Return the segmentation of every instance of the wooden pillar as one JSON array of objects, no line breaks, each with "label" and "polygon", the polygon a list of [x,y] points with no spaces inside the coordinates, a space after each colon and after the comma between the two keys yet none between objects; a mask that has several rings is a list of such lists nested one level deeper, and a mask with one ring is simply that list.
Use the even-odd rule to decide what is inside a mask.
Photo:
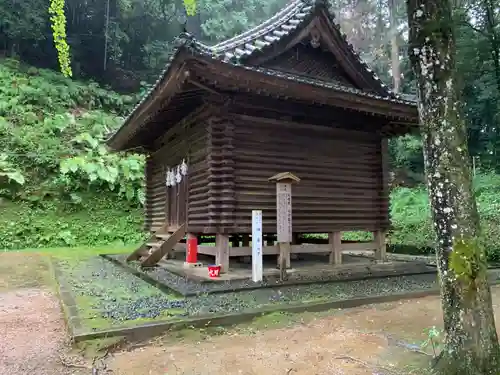
[{"label": "wooden pillar", "polygon": [[376,231],[375,233],[374,231],[374,235],[376,246],[375,255],[375,259],[383,262],[387,261],[386,248],[386,233],[383,231]]},{"label": "wooden pillar", "polygon": [[274,238],[272,234],[266,234],[265,237],[266,241],[266,245],[269,246],[274,246]]},{"label": "wooden pillar", "polygon": [[330,264],[338,265],[342,264],[342,232],[336,231],[338,232],[333,232],[328,234],[329,244],[330,248],[329,261]]},{"label": "wooden pillar", "polygon": [[232,234],[231,241],[231,246],[234,247],[239,247],[240,242],[240,238],[239,235],[235,234],[233,236]]},{"label": "wooden pillar", "polygon": [[242,247],[249,247],[250,245],[250,238],[249,234],[243,234],[242,237]]},{"label": "wooden pillar", "polygon": [[279,252],[278,264],[280,271],[280,280],[284,280],[287,278],[286,269],[291,267],[290,257],[293,228],[292,227],[292,183],[301,181],[298,177],[289,172],[284,172],[271,177],[268,181],[276,183],[276,214],[277,236],[277,240]]},{"label": "wooden pillar", "polygon": [[[292,244],[296,245],[301,243],[301,238],[302,240],[300,233],[293,233],[292,236]],[[298,260],[299,258],[299,254],[297,253],[291,253],[290,255],[290,259],[293,260]]]},{"label": "wooden pillar", "polygon": [[[250,235],[248,234],[243,234],[241,237],[242,243],[242,247],[250,247]],[[252,259],[251,255],[249,256],[245,256],[241,257],[241,261],[246,264],[250,264],[252,263]]]},{"label": "wooden pillar", "polygon": [[224,234],[216,234],[216,264],[221,266],[221,273],[227,273],[229,269],[229,250],[230,246],[229,245],[230,241],[229,240],[229,236]]},{"label": "wooden pillar", "polygon": [[376,244],[375,259],[382,261],[387,261],[386,250],[386,231],[390,225],[389,210],[389,196],[390,192],[389,171],[389,153],[388,138],[382,138],[381,143],[381,154],[382,184],[381,188],[384,201],[384,210],[382,213],[384,217],[385,221],[378,231],[374,232],[374,239]]}]

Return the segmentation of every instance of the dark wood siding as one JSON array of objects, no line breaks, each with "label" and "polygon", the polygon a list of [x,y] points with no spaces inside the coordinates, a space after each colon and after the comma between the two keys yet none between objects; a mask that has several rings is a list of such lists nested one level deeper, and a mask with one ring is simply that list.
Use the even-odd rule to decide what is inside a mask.
[{"label": "dark wood siding", "polygon": [[209,206],[208,200],[209,188],[208,184],[209,174],[207,159],[208,148],[208,141],[207,122],[205,121],[198,125],[197,134],[199,145],[196,151],[191,154],[188,175],[188,220],[188,226],[187,231],[195,233],[201,233],[209,224],[208,210]]},{"label": "dark wood siding", "polygon": [[[206,186],[207,165],[206,161],[207,145],[207,135],[206,120],[201,119],[187,127],[176,125],[180,128],[167,142],[150,157],[146,167],[146,229],[153,231],[164,225],[168,218],[169,224],[174,226],[183,224],[186,220],[189,210],[196,206],[202,212],[207,209],[206,197],[203,196],[203,180]],[[181,184],[166,188],[166,173],[168,168],[173,168],[182,163],[183,158],[188,165],[187,178],[183,177]],[[205,226],[205,222],[194,219],[192,223],[194,227],[189,229],[199,230]],[[195,190],[201,186],[200,192]]]},{"label": "dark wood siding", "polygon": [[335,230],[377,230],[388,226],[388,202],[384,194],[382,172],[381,137],[375,133],[354,131],[346,129],[281,123],[277,124],[269,120],[263,121],[243,116],[236,116],[234,134],[234,180],[237,187],[235,195],[236,203],[233,219],[235,227],[234,232],[251,232],[251,210],[262,209],[264,232],[276,232],[276,187],[267,179],[279,172],[291,172],[301,178],[301,182],[292,187],[292,223],[294,232],[316,232],[323,233]]},{"label": "dark wood siding", "polygon": [[323,51],[321,47],[317,48],[313,48],[310,44],[303,44],[299,43],[294,47],[286,51],[274,58],[262,64],[262,67],[268,68],[305,76],[312,78],[330,81],[336,81],[348,86],[354,86],[349,77],[346,73],[335,60],[331,53]]},{"label": "dark wood siding", "polygon": [[146,161],[146,165],[145,169],[146,177],[145,220],[145,230],[150,231],[154,231],[160,228],[164,223],[166,218],[165,203],[166,205],[167,190],[165,182],[166,173],[165,164],[154,158],[148,157]]},{"label": "dark wood siding", "polygon": [[220,233],[231,232],[234,226],[233,215],[235,208],[234,159],[233,161],[234,149],[233,141],[234,133],[234,125],[229,119],[219,116],[215,116],[209,120],[208,133],[208,156],[207,160],[208,170],[208,224],[205,228],[205,232]]}]

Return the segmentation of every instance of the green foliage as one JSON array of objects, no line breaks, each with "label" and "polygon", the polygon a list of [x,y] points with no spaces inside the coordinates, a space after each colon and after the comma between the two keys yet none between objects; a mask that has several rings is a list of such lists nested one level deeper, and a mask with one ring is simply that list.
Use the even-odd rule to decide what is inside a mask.
[{"label": "green foliage", "polygon": [[418,173],[424,171],[422,143],[420,136],[406,135],[392,139],[391,138],[389,150],[392,162],[394,168],[398,168],[406,170],[406,171]]},{"label": "green foliage", "polygon": [[183,0],[184,5],[186,10],[186,14],[189,16],[194,16],[196,13],[196,9],[197,1],[195,0]]},{"label": "green foliage", "polygon": [[116,245],[125,244],[137,244],[145,238],[141,229],[143,218],[141,209],[109,194],[82,194],[81,201],[77,203],[71,200],[45,200],[34,205],[28,202],[14,202],[4,201],[0,206],[2,213],[0,217],[0,249],[12,249],[81,246],[96,246],[110,244]]},{"label": "green foliage", "polygon": [[427,337],[427,338],[421,346],[423,350],[429,346],[431,346],[433,351],[433,357],[436,358],[439,354],[442,349],[442,330],[438,328],[435,326],[425,330],[424,333]]},{"label": "green foliage", "polygon": [[72,73],[70,61],[69,46],[66,40],[66,19],[64,11],[64,0],[51,0],[49,10],[51,25],[53,33],[54,43],[57,50],[59,63],[62,74],[67,77],[71,77]]},{"label": "green foliage", "polygon": [[144,201],[143,186],[143,156],[134,154],[123,155],[109,152],[104,145],[105,138],[122,123],[122,116],[138,98],[118,94],[101,88],[95,83],[85,84],[71,80],[51,71],[27,67],[14,60],[3,60],[0,64],[0,159],[0,194],[2,214],[0,221],[0,248],[11,249],[30,247],[85,246],[119,243],[138,243],[142,238],[141,226],[143,219],[141,206]]},{"label": "green foliage", "polygon": [[[434,250],[435,237],[432,225],[430,209],[427,191],[423,188],[403,188],[394,189],[391,195],[391,211],[392,229],[390,235],[390,244],[393,251],[426,254],[431,254]],[[500,258],[500,176],[492,173],[477,176],[474,181],[475,191],[481,222],[481,234],[478,245],[486,249],[488,260],[498,262]]]},{"label": "green foliage", "polygon": [[0,154],[0,184],[9,185],[7,184],[14,183],[20,185],[24,185],[25,179],[24,175],[8,160],[8,156],[5,154]]},{"label": "green foliage", "polygon": [[103,143],[108,134],[117,128],[122,120],[118,115],[126,113],[136,98],[121,95],[104,90],[94,83],[85,85],[71,80],[50,71],[24,67],[14,60],[5,60],[0,66],[0,145],[3,155],[0,159],[0,176],[4,175],[9,180],[25,185],[22,191],[11,186],[4,187],[0,194],[5,197],[35,202],[51,197],[69,197],[76,201],[80,201],[79,194],[86,191],[113,192],[135,204],[143,204],[143,156],[134,154],[122,155],[108,152]]},{"label": "green foliage", "polygon": [[129,201],[135,200],[144,205],[144,189],[143,182],[144,172],[143,168],[144,164],[144,156],[131,154],[127,158],[115,153],[108,153],[106,149],[102,144],[104,138],[103,129],[100,125],[91,129],[94,133],[85,132],[78,135],[71,140],[76,146],[81,148],[77,156],[69,157],[61,161],[60,166],[61,175],[60,181],[65,183],[65,185],[75,191],[80,189],[84,184],[89,188],[93,187],[103,189],[107,188],[112,191],[117,191],[119,195],[124,197]]}]

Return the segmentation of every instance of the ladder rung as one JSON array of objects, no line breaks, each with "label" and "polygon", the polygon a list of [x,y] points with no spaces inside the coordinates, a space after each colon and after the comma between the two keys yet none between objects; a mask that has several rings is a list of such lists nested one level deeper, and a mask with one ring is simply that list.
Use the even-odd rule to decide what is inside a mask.
[{"label": "ladder rung", "polygon": [[145,249],[137,253],[137,258],[140,259],[142,257],[148,256],[149,254],[149,249]]},{"label": "ladder rung", "polygon": [[155,236],[160,239],[165,240],[166,240],[171,237],[171,234],[156,234]]},{"label": "ladder rung", "polygon": [[162,241],[158,241],[160,242],[150,242],[146,244],[149,247],[157,247],[161,246],[164,242]]}]

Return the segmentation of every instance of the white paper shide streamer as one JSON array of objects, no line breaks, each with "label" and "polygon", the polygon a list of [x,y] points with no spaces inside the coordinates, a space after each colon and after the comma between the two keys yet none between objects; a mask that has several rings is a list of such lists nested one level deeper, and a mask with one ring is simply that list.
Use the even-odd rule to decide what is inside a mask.
[{"label": "white paper shide streamer", "polygon": [[181,164],[178,165],[172,168],[168,167],[167,169],[166,176],[166,186],[168,187],[172,187],[182,182],[183,177],[187,175],[188,167],[187,162],[186,164],[185,159],[183,159]]}]

